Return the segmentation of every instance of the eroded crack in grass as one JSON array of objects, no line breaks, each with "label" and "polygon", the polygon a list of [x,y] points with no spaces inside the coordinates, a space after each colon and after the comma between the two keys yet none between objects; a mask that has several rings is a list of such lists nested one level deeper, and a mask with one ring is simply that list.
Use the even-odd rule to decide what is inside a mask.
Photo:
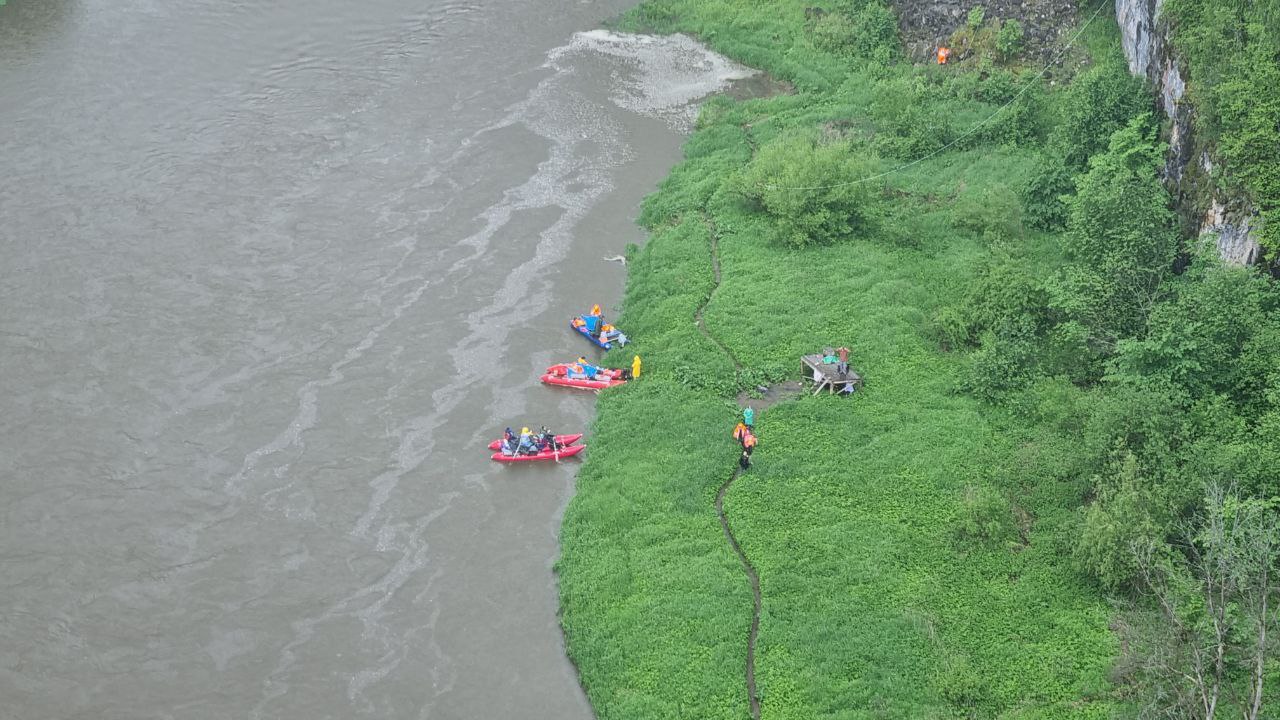
[{"label": "eroded crack in grass", "polygon": [[[762,605],[759,579],[757,571],[746,556],[732,530],[724,510],[724,499],[727,492],[740,473],[740,468],[736,468],[718,490],[714,504],[715,510],[723,531],[733,551],[740,561],[748,578],[753,598],[752,618],[749,632],[746,665],[746,683],[751,715],[755,720],[760,719],[760,707],[755,678],[755,651]],[[729,348],[707,330],[704,320],[704,313],[721,281],[717,230],[711,218],[704,211],[703,219],[708,231],[714,281],[714,285],[706,300],[698,308],[695,314],[696,325],[701,333],[727,355],[739,373],[744,367]]]}]

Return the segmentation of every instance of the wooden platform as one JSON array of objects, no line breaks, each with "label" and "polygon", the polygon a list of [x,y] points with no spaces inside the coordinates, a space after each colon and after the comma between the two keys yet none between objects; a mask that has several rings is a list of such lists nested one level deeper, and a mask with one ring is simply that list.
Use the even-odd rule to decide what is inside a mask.
[{"label": "wooden platform", "polygon": [[803,365],[805,377],[815,382],[814,396],[826,388],[831,394],[838,390],[843,391],[851,385],[855,391],[861,388],[863,383],[863,378],[851,368],[844,376],[838,372],[838,363],[823,364],[823,356],[819,354],[803,355],[801,359]]}]

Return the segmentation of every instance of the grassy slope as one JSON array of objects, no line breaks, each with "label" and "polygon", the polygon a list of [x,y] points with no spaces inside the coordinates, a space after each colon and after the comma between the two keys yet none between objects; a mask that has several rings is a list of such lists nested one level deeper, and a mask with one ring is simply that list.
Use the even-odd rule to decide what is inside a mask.
[{"label": "grassy slope", "polygon": [[[707,326],[747,367],[766,377],[794,371],[799,355],[823,344],[849,343],[869,385],[856,400],[806,399],[763,413],[756,467],[736,483],[725,503],[729,519],[761,577],[764,604],[757,664],[765,718],[948,717],[1102,717],[1112,711],[1105,674],[1116,648],[1106,627],[1109,609],[1064,560],[1072,519],[1087,484],[1072,477],[1071,443],[1046,429],[1021,427],[953,390],[965,359],[939,352],[924,331],[933,309],[953,300],[986,252],[979,239],[950,228],[950,211],[968,192],[1016,184],[1036,160],[1028,151],[986,149],[940,156],[890,180],[898,216],[914,246],[865,239],[815,251],[786,252],[765,243],[762,222],[720,187],[726,176],[749,160],[752,146],[789,127],[812,127],[834,117],[871,127],[867,112],[874,85],[902,69],[861,76],[843,62],[812,49],[801,36],[804,3],[779,3],[762,12],[754,3],[722,0],[652,4],[631,19],[696,32],[719,50],[797,83],[798,96],[712,106],[686,150],[687,159],[645,208],[655,234],[632,266],[622,326],[635,338],[648,374],[642,383],[604,395],[590,459],[566,517],[561,579],[568,648],[582,670],[583,682],[601,718],[746,717],[742,672],[751,603],[745,579],[721,535],[711,506],[715,489],[732,470],[730,362],[693,327],[693,314],[712,289],[707,219],[718,231],[724,281],[706,311]],[[986,543],[959,539],[955,531],[966,487],[995,487],[1017,504],[1027,530]],[[957,113],[980,118],[986,108],[975,104]]]}]

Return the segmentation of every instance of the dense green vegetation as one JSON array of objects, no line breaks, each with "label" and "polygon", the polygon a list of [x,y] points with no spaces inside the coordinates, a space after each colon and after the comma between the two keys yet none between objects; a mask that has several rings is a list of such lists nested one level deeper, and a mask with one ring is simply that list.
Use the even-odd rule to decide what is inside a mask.
[{"label": "dense green vegetation", "polygon": [[1189,66],[1189,93],[1195,105],[1202,146],[1212,146],[1223,165],[1215,181],[1250,198],[1267,223],[1258,237],[1273,258],[1280,250],[1280,124],[1276,123],[1280,113],[1280,1],[1276,0],[1169,0],[1164,9],[1174,24],[1174,44]]},{"label": "dense green vegetation", "polygon": [[[1093,62],[1069,87],[1053,91],[998,65],[915,67],[902,62],[879,0],[842,0],[816,17],[801,1],[761,5],[746,0],[654,0],[625,17],[623,28],[696,33],[717,50],[794,83],[796,94],[748,101],[708,101],[682,162],[643,207],[649,243],[633,253],[621,325],[636,343],[609,361],[625,364],[633,348],[646,358],[643,380],[603,394],[591,451],[565,519],[560,575],[567,645],[600,718],[742,718],[749,715],[743,677],[751,603],[746,581],[716,522],[713,495],[733,471],[735,392],[795,375],[800,354],[847,343],[868,385],[855,398],[804,397],[761,413],[755,466],[734,484],[724,503],[729,522],[760,577],[763,602],[756,668],[764,718],[1104,718],[1168,706],[1168,675],[1134,651],[1178,642],[1146,630],[1171,626],[1142,595],[1158,589],[1184,602],[1178,620],[1198,629],[1213,621],[1212,604],[1194,602],[1203,585],[1196,549],[1248,559],[1229,542],[1199,536],[1200,518],[1245,516],[1223,507],[1269,508],[1247,498],[1276,496],[1280,442],[1280,289],[1252,271],[1227,269],[1178,238],[1167,194],[1155,175],[1163,153],[1149,93],[1128,75],[1106,15],[1084,37]],[[1243,697],[1253,687],[1248,614],[1234,613],[1231,658],[1220,685]],[[703,304],[706,327],[733,357],[699,334],[693,319]],[[712,280],[712,247],[718,250],[722,282]],[[1280,673],[1272,664],[1261,673],[1274,687]]]}]

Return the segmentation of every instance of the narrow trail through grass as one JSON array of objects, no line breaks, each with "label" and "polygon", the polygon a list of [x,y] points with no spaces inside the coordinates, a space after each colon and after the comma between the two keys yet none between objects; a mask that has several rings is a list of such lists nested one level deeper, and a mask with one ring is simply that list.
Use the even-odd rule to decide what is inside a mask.
[{"label": "narrow trail through grass", "polygon": [[748,641],[746,664],[746,682],[751,715],[756,720],[761,717],[761,710],[755,682],[755,649],[759,629],[762,601],[758,574],[740,546],[731,529],[724,510],[724,499],[727,491],[740,474],[740,470],[736,469],[718,490],[715,501],[715,509],[722,529],[733,551],[741,562],[750,583],[753,599],[753,609]]},{"label": "narrow trail through grass", "polygon": [[721,282],[721,273],[718,246],[718,232],[713,221],[705,211],[700,214],[708,234],[713,280],[713,285],[705,300],[698,307],[695,314],[695,321],[700,333],[720,349],[732,362],[735,370],[740,372],[743,368],[742,364],[729,348],[707,330],[704,320],[704,313],[706,308],[710,303]]},{"label": "narrow trail through grass", "polygon": [[[731,548],[741,563],[750,585],[753,599],[753,608],[747,648],[746,667],[746,684],[751,715],[755,720],[759,720],[761,712],[755,677],[755,655],[762,604],[759,575],[735,536],[728,521],[724,508],[724,500],[730,488],[742,472],[738,466],[719,488],[715,497],[714,506],[722,530]],[[720,285],[721,277],[718,243],[719,234],[712,219],[703,211],[702,219],[708,233],[711,262],[714,283],[704,302],[696,309],[695,320],[700,333],[720,349],[732,361],[735,371],[742,372],[743,366],[730,349],[716,338],[705,326],[704,311]],[[794,390],[788,382],[782,392],[771,404],[791,398]],[[743,405],[746,396],[745,392],[739,395],[738,404]]]},{"label": "narrow trail through grass", "polygon": [[[740,468],[736,468],[716,493],[714,505],[721,528],[733,551],[740,561],[750,583],[753,601],[752,616],[748,639],[745,676],[751,716],[756,720],[760,719],[760,705],[756,689],[755,674],[755,647],[758,634],[762,602],[758,574],[743,551],[730,526],[724,510],[724,499],[729,489],[740,473]],[[703,221],[707,228],[714,283],[704,302],[696,309],[695,320],[699,331],[722,351],[732,362],[736,371],[741,371],[743,367],[730,350],[707,330],[704,319],[704,312],[720,283],[721,277],[718,249],[718,233],[711,218],[703,213]]]}]

